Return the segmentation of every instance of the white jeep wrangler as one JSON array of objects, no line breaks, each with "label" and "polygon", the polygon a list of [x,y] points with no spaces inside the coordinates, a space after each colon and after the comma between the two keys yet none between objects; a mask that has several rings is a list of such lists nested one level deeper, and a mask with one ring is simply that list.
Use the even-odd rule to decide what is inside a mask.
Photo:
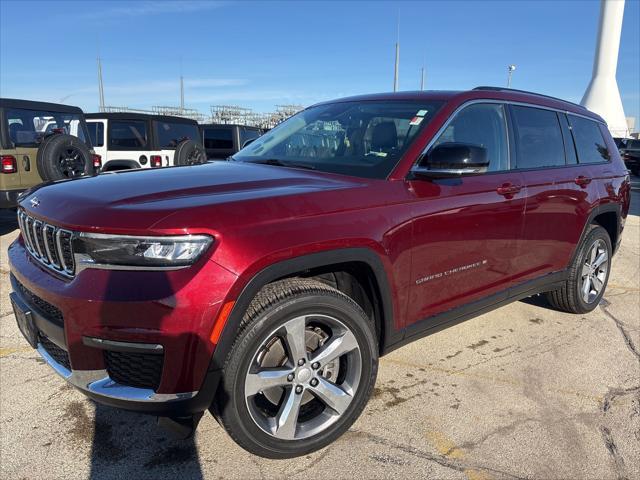
[{"label": "white jeep wrangler", "polygon": [[206,162],[206,154],[203,148],[199,127],[196,121],[179,117],[123,112],[115,113],[92,113],[84,115],[95,152],[102,157],[102,171],[126,170],[140,168],[155,168],[168,166],[197,164]]}]

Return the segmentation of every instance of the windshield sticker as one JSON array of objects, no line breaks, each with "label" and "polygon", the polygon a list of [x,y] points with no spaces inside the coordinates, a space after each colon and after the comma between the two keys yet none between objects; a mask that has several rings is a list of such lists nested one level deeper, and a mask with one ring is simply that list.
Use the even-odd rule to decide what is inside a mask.
[{"label": "windshield sticker", "polygon": [[428,112],[428,110],[424,109],[420,110],[416,113],[416,116],[421,117],[425,117]]},{"label": "windshield sticker", "polygon": [[414,118],[409,122],[409,125],[415,126],[420,124],[422,122],[423,118],[424,117],[417,116],[416,117],[412,117]]}]

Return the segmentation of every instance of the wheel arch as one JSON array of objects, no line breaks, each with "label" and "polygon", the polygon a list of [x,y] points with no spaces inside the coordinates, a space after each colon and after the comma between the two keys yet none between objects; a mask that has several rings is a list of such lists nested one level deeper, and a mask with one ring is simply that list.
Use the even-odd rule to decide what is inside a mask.
[{"label": "wheel arch", "polygon": [[[397,340],[396,336],[403,334],[394,329],[391,287],[382,261],[376,253],[368,248],[346,248],[320,252],[296,257],[271,264],[253,276],[246,284],[236,299],[215,348],[211,363],[211,370],[221,369],[232,345],[243,316],[252,300],[262,287],[277,280],[294,276],[303,276],[321,279],[323,274],[334,272],[347,272],[354,275],[362,275],[372,281],[369,287],[373,296],[376,326],[379,343],[379,350],[381,354],[391,342]],[[353,272],[354,267],[362,268],[361,272]]]},{"label": "wheel arch", "polygon": [[569,265],[573,264],[581,243],[589,230],[589,226],[594,224],[602,226],[609,234],[614,254],[618,246],[622,228],[621,219],[621,205],[617,203],[606,203],[594,207],[588,216],[578,241],[575,246],[570,260]]}]

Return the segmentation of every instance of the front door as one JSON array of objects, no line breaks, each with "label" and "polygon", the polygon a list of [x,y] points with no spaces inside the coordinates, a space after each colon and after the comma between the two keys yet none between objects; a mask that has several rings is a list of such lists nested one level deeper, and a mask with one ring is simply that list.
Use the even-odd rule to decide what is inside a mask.
[{"label": "front door", "polygon": [[431,147],[450,142],[471,144],[485,148],[490,164],[485,173],[442,179],[422,179],[408,181],[408,187],[415,198],[413,218],[412,287],[407,315],[410,333],[412,324],[420,329],[436,325],[427,318],[493,294],[506,297],[506,289],[512,285],[517,274],[513,267],[518,254],[519,242],[524,219],[525,196],[520,173],[510,170],[507,119],[504,105],[497,103],[475,103],[464,108],[453,118]]}]

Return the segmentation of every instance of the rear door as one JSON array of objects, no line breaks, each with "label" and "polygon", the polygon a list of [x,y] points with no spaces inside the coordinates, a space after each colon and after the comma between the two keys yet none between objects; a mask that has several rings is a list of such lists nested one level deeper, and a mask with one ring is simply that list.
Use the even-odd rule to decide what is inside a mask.
[{"label": "rear door", "polygon": [[522,272],[521,282],[564,269],[582,232],[586,216],[590,209],[589,203],[594,193],[590,171],[577,163],[573,140],[565,114],[548,109],[517,105],[511,105],[516,151],[515,166],[522,174],[526,190],[526,201],[525,222],[517,268]]},{"label": "rear door", "polygon": [[408,323],[414,323],[418,329],[433,325],[428,322],[424,324],[416,324],[421,320],[493,294],[506,298],[506,290],[513,283],[516,272],[514,266],[518,252],[518,240],[522,231],[525,193],[522,189],[522,178],[519,172],[510,170],[509,148],[506,107],[500,103],[487,102],[469,105],[456,114],[431,147],[448,142],[465,143],[485,147],[490,163],[486,173],[442,179],[416,179],[409,182],[409,190],[415,197],[413,220],[414,244],[412,250],[412,289],[408,309]]}]

